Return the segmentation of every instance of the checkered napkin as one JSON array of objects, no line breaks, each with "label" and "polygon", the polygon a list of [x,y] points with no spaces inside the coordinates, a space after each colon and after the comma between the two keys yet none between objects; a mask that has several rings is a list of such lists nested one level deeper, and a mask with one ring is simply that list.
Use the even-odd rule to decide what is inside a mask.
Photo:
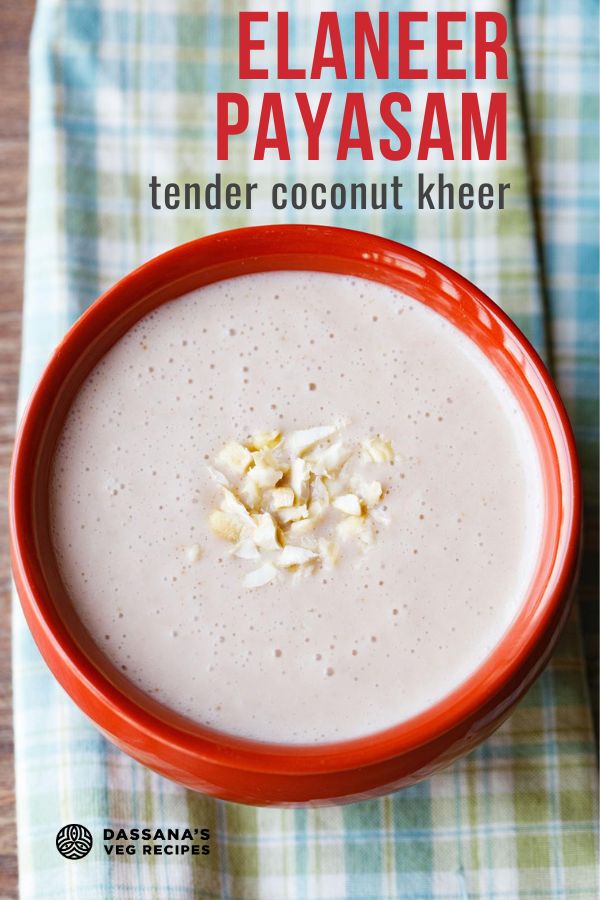
[{"label": "checkered napkin", "polygon": [[[24,400],[50,351],[69,325],[101,291],[143,260],[184,240],[228,227],[277,221],[330,223],[380,233],[430,252],[471,278],[510,313],[552,364],[576,428],[587,487],[589,534],[594,523],[597,396],[596,103],[596,5],[593,1],[477,0],[476,8],[504,11],[510,21],[509,146],[507,163],[430,163],[335,162],[335,122],[339,123],[342,87],[324,78],[318,89],[335,91],[320,163],[308,163],[297,114],[289,132],[292,161],[252,163],[251,139],[237,138],[230,162],[216,163],[214,101],[216,90],[282,90],[288,102],[295,85],[237,81],[237,14],[242,5],[226,0],[39,0],[31,46],[31,158],[21,396]],[[20,881],[22,900],[105,900],[109,898],[298,898],[445,898],[586,898],[596,898],[594,742],[578,623],[572,620],[549,667],[501,729],[465,759],[427,781],[382,799],[337,808],[287,810],[247,808],[195,795],[151,773],[108,744],[61,690],[39,657],[17,606],[14,617],[14,687]],[[511,182],[510,198],[505,211],[416,212],[411,190],[402,211],[276,212],[263,200],[248,212],[152,211],[147,184],[153,174],[162,182],[208,181],[218,169],[228,181],[260,181],[265,197],[272,181],[389,181],[394,174],[411,186],[418,170],[433,178],[440,170],[455,181]],[[106,856],[102,844],[103,828],[186,825],[211,828],[211,854],[203,857]],[[293,59],[305,59],[321,4],[282,2],[291,11]],[[54,846],[58,829],[69,823],[85,824],[96,840],[90,855],[79,861],[62,859]],[[426,90],[446,90],[454,118],[460,90],[483,90],[482,83],[429,81],[404,84],[418,112]],[[342,90],[366,90],[371,104],[393,84],[347,81]],[[347,29],[355,5],[332,0]],[[592,592],[593,564],[584,565],[583,599]],[[392,6],[372,0],[358,5],[373,12]],[[461,9],[472,4],[441,1],[436,8]],[[423,8],[417,0],[403,0],[402,9]],[[248,2],[255,9],[274,4]]]}]

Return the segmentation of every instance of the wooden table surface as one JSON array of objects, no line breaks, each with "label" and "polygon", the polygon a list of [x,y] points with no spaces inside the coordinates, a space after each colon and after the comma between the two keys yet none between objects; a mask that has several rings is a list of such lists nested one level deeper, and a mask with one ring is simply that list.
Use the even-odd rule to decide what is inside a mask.
[{"label": "wooden table surface", "polygon": [[20,352],[20,332],[27,165],[28,71],[27,63],[28,43],[35,0],[0,0],[0,314],[0,604],[0,899],[9,900],[18,897],[13,762],[10,660],[10,596],[11,586],[7,544],[6,518],[8,470],[14,436],[15,414]]}]

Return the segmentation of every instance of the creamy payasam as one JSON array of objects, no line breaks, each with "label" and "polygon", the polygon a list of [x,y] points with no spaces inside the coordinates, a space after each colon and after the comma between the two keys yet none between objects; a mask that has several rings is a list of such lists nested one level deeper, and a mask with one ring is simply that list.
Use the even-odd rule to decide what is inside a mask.
[{"label": "creamy payasam", "polygon": [[362,736],[400,723],[436,703],[472,674],[504,635],[522,605],[539,555],[543,512],[541,474],[533,438],[519,406],[500,375],[475,344],[440,315],[389,287],[362,279],[315,272],[282,271],[244,276],[215,283],[161,306],[124,335],[93,370],[73,401],[56,449],[49,487],[52,537],[60,572],[78,616],[102,652],[137,686],[167,706],[197,722],[239,736],[280,743],[328,742]]}]

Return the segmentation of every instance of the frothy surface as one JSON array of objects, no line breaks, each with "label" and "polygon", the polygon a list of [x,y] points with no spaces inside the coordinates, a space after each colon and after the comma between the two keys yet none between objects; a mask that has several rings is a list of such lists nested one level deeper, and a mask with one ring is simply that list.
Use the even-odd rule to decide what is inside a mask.
[{"label": "frothy surface", "polygon": [[[435,312],[389,288],[365,280],[321,273],[273,272],[222,281],[164,305],[128,332],[99,363],[76,396],[59,441],[50,482],[53,540],[62,576],[82,621],[98,645],[133,682],[165,704],[196,721],[241,736],[284,743],[322,742],[353,738],[395,725],[438,701],[473,672],[503,635],[520,607],[537,559],[542,523],[541,475],[531,435],[511,393],[477,347]],[[205,467],[228,439],[248,438],[258,428],[294,429],[348,417],[350,439],[385,432],[400,456],[387,478],[386,506],[392,523],[365,555],[345,554],[333,571],[290,584],[271,583],[254,593],[242,588],[245,565],[208,531],[207,516],[217,493]],[[185,550],[192,544],[202,547],[201,559],[190,563]]]}]

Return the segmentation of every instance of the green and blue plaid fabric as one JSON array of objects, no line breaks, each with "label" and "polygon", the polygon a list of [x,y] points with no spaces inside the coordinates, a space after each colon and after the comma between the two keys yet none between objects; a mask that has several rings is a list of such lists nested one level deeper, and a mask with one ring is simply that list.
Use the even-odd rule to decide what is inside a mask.
[{"label": "green and blue plaid fabric", "polygon": [[[253,99],[267,89],[282,89],[288,101],[294,85],[237,82],[237,14],[246,4],[210,0],[39,0],[31,45],[31,156],[21,397],[24,401],[50,352],[69,325],[102,290],[143,260],[184,240],[229,227],[273,221],[307,221],[342,225],[384,234],[434,254],[472,279],[516,318],[552,366],[575,425],[585,474],[589,536],[597,519],[595,464],[597,449],[597,4],[592,0],[558,4],[549,0],[478,0],[477,9],[499,9],[510,19],[509,143],[506,163],[336,161],[334,121],[339,123],[341,92],[325,75],[318,89],[335,91],[320,163],[309,163],[296,116],[290,128],[291,162],[252,162],[251,139],[237,138],[230,162],[216,163],[214,99],[217,90],[246,90]],[[291,810],[245,808],[192,794],[142,768],[106,742],[57,685],[36,651],[17,605],[14,617],[14,693],[20,875],[22,900],[170,900],[176,898],[307,900],[407,898],[424,900],[596,898],[596,781],[593,733],[578,622],[572,619],[549,667],[502,728],[468,757],[428,781],[386,798],[343,807]],[[252,212],[152,211],[147,186],[152,174],[162,181],[207,181],[219,170],[228,181],[260,180],[265,197],[272,181],[400,180],[411,185],[418,170],[433,178],[440,170],[456,181],[512,182],[506,211],[417,212],[409,190],[404,211],[279,213],[262,201]],[[102,847],[102,828],[145,826],[209,827],[212,835],[209,857],[107,857]],[[83,823],[94,833],[95,847],[83,861],[65,861],[55,850],[56,831],[69,822]],[[291,12],[293,54],[299,60],[308,49],[320,3],[279,3]],[[453,117],[461,90],[475,89],[471,83],[429,81],[404,85],[418,112],[427,90],[445,89]],[[582,590],[588,634],[595,560],[587,554]],[[390,86],[370,80],[354,85],[350,78],[343,90],[365,90],[372,103]],[[348,29],[354,6],[331,0]],[[465,9],[460,0],[439,0],[436,9]],[[367,0],[359,7],[375,12],[389,5]],[[420,8],[419,0],[404,0],[402,9]]]}]

